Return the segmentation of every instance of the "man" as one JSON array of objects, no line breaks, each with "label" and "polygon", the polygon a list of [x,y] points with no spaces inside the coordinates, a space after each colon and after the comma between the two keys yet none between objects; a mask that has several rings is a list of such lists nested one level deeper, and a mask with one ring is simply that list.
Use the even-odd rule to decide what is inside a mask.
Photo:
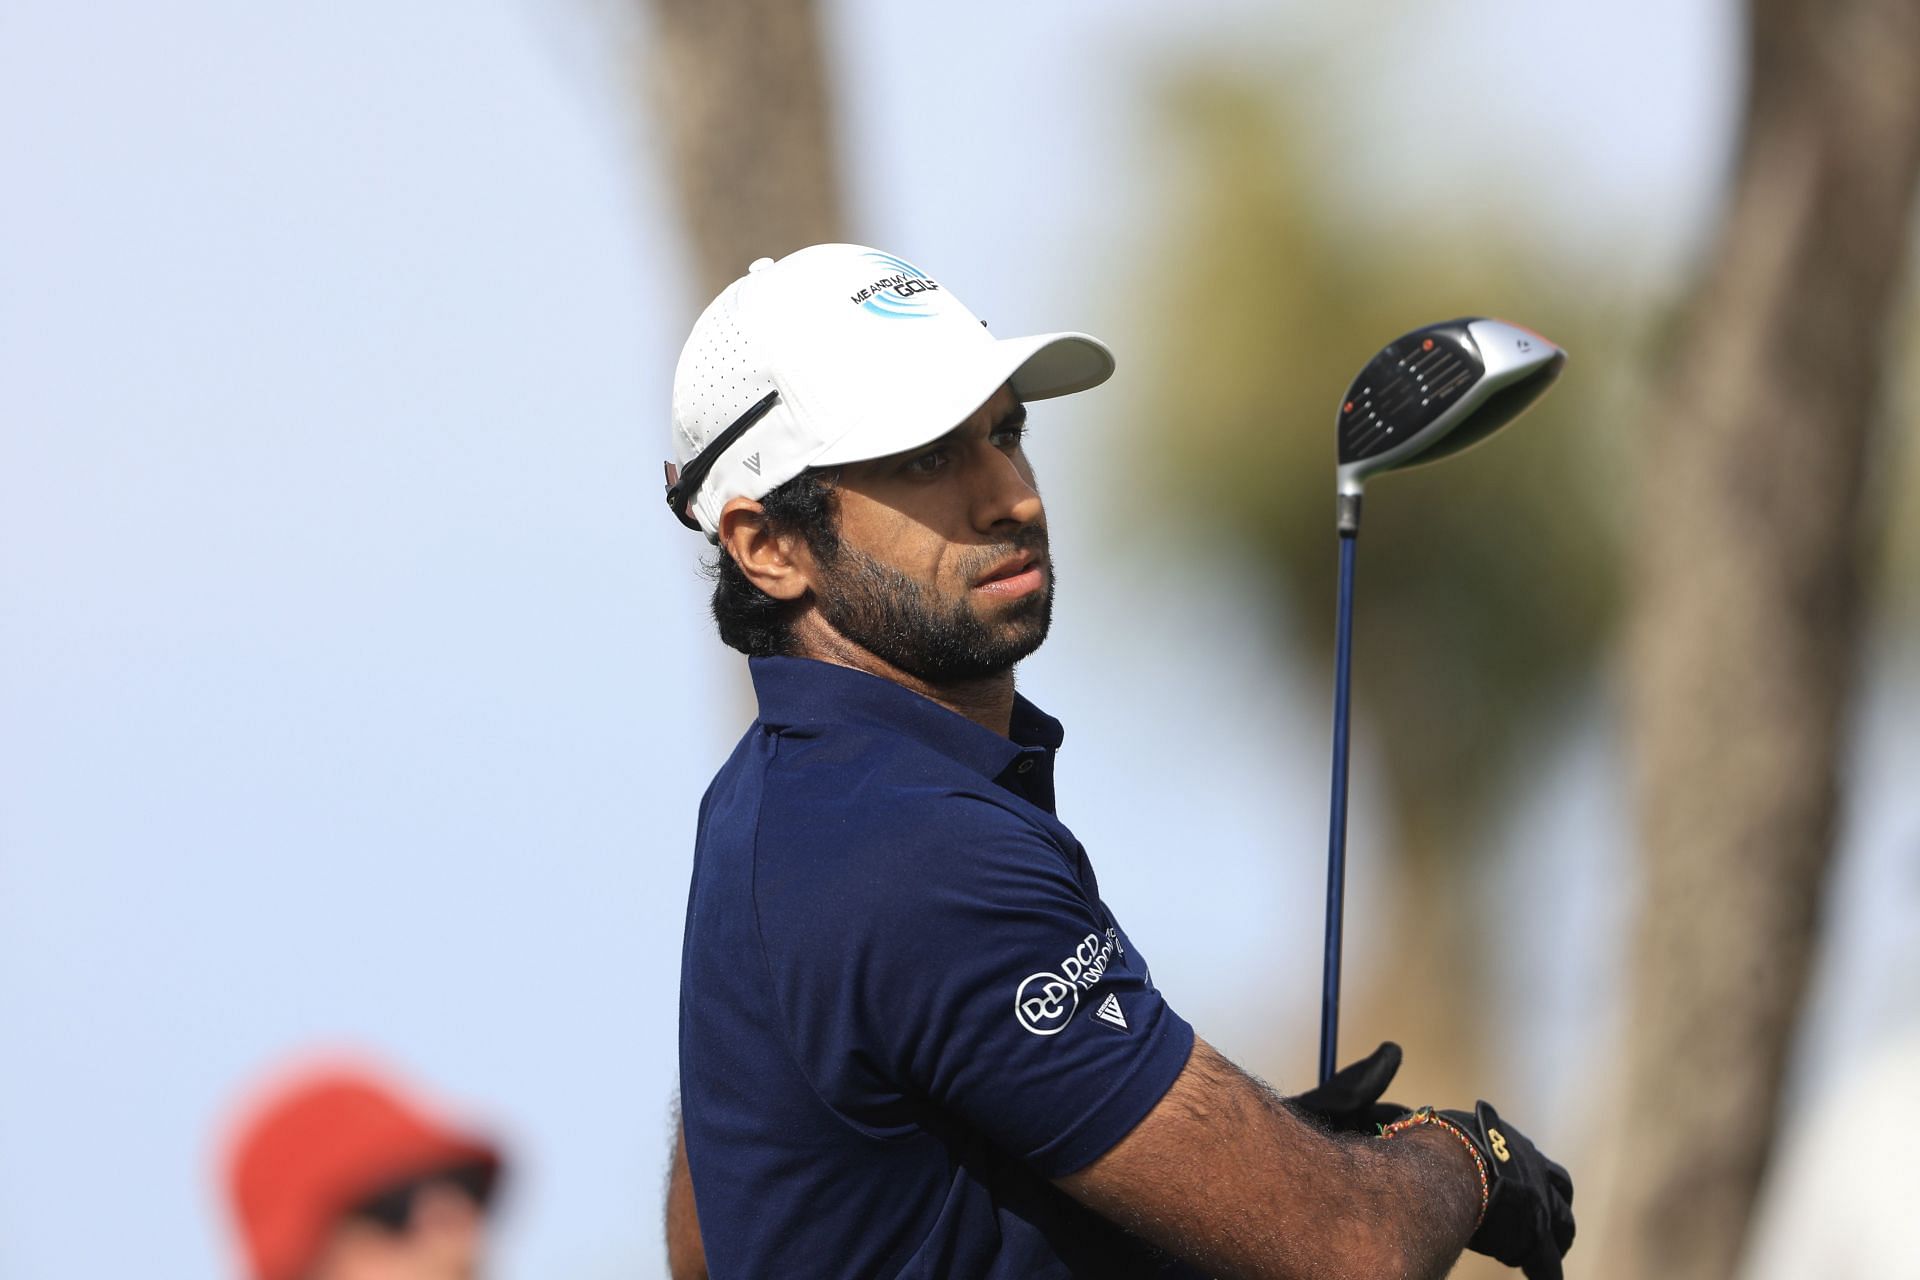
[{"label": "man", "polygon": [[474,1280],[480,1273],[486,1215],[501,1171],[500,1157],[491,1143],[433,1118],[365,1067],[313,1065],[275,1083],[250,1107],[232,1137],[226,1160],[227,1189],[249,1280]]},{"label": "man", "polygon": [[1046,638],[1054,589],[1044,510],[1022,443],[1028,404],[1103,383],[1114,361],[1097,339],[1070,333],[996,341],[941,283],[900,258],[857,246],[827,245],[756,263],[700,316],[676,370],[668,504],[718,545],[713,609],[723,641],[749,654],[760,714],[702,799],[683,955],[681,1029],[684,1176],[676,1166],[669,1248],[686,1271],[699,1266],[687,1236],[695,1219],[714,1276],[1421,1276],[1442,1274],[1465,1244],[1551,1277],[1572,1237],[1571,1183],[1489,1108],[1397,1118],[1386,1141],[1322,1126],[1371,1131],[1399,1051],[1387,1045],[1335,1088],[1289,1105],[1213,1051],[1165,1001],[1138,949],[1103,903],[1088,855],[1054,812],[1053,761],[1062,727],[1014,691],[1014,667]]}]

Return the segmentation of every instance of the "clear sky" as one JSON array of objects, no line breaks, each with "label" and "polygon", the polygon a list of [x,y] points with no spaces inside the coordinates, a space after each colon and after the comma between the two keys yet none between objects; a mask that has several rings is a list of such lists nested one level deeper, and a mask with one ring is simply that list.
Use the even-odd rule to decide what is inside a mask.
[{"label": "clear sky", "polygon": [[[657,1207],[673,1078],[677,956],[695,800],[743,722],[736,664],[704,625],[696,543],[659,509],[671,363],[694,312],[651,132],[626,89],[646,36],[609,1],[131,5],[7,0],[0,27],[0,1280],[225,1274],[228,1247],[207,1176],[219,1117],[259,1070],[315,1043],[363,1046],[501,1131],[520,1155],[502,1276],[658,1276]],[[1648,273],[1683,264],[1711,207],[1734,90],[1727,6],[1542,6],[1511,0],[1381,22],[1329,6],[980,3],[951,9],[849,0],[829,7],[857,235],[929,264],[1001,333],[1068,326],[1151,341],[1117,301],[1119,255],[1179,252],[1151,238],[1159,164],[1140,109],[1140,76],[1177,54],[1271,66],[1310,49],[1354,88],[1325,107],[1324,137],[1355,162],[1327,176],[1362,191],[1388,172],[1429,199],[1536,218],[1568,253],[1606,253],[1637,237]],[[1066,579],[1056,641],[1023,671],[1027,691],[1069,723],[1062,810],[1096,854],[1109,895],[1178,1005],[1230,1052],[1311,1008],[1317,985],[1325,692],[1271,666],[1242,608],[1200,574],[1102,559],[1102,395],[1125,395],[1122,381],[1048,410],[1035,439]],[[1574,1010],[1550,1060],[1572,1062],[1609,952],[1600,936],[1621,829],[1601,732],[1576,741],[1514,823],[1513,846],[1554,845],[1511,872],[1586,943],[1527,997]],[[1393,122],[1438,111],[1483,127],[1489,145],[1434,158]],[[1379,832],[1356,821],[1357,896]],[[1913,829],[1910,807],[1869,829]]]}]

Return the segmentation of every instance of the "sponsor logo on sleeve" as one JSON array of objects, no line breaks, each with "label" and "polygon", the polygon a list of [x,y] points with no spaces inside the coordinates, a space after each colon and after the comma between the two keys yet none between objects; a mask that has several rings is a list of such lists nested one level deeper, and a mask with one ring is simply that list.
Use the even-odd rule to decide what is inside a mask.
[{"label": "sponsor logo on sleeve", "polygon": [[[1052,1036],[1066,1027],[1079,1007],[1080,994],[1098,984],[1115,956],[1125,954],[1116,929],[1110,927],[1104,935],[1089,932],[1062,961],[1057,971],[1041,971],[1022,979],[1016,990],[1015,1011],[1018,1024],[1035,1035]],[[1110,993],[1106,1000],[1119,1020],[1115,1025],[1127,1028],[1117,1002]],[[1114,1023],[1103,1005],[1097,1016]]]},{"label": "sponsor logo on sleeve", "polygon": [[1058,975],[1048,972],[1040,972],[1030,976],[1021,983],[1016,994],[1016,1015],[1022,1027],[1036,1035],[1050,1036],[1064,1029],[1078,1007],[1078,990]]}]

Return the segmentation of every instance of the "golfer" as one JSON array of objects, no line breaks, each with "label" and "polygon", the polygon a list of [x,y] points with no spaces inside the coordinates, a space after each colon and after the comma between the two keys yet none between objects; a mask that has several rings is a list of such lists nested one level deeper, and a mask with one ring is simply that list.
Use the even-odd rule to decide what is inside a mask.
[{"label": "golfer", "polygon": [[1048,636],[1054,583],[1044,506],[1023,444],[1029,405],[1101,385],[1115,366],[1104,344],[1078,332],[996,340],[941,280],[898,257],[856,245],[821,245],[755,264],[700,315],[676,369],[668,505],[717,545],[712,609],[722,641],[748,655],[759,713],[701,801],[682,965],[680,1044],[684,1164],[668,1233],[675,1266],[720,1277],[1441,1276],[1465,1246],[1552,1278],[1573,1235],[1569,1178],[1492,1110],[1411,1112],[1378,1100],[1400,1059],[1390,1044],[1312,1094],[1286,1101],[1212,1050],[1156,987],[1141,949],[1103,902],[1089,854],[1055,812],[1054,762],[1063,727],[1015,690],[1014,667]]}]

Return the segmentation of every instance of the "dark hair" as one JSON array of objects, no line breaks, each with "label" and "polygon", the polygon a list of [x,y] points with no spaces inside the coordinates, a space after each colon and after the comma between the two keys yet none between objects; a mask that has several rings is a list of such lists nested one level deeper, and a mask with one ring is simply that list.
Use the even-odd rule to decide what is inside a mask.
[{"label": "dark hair", "polygon": [[[802,601],[780,601],[768,595],[751,582],[723,546],[705,570],[715,583],[710,606],[723,643],[750,656],[782,656],[794,653],[792,623]],[[760,499],[769,531],[777,535],[799,535],[818,559],[831,560],[840,547],[835,525],[836,501],[829,473],[808,471],[778,486]]]}]

